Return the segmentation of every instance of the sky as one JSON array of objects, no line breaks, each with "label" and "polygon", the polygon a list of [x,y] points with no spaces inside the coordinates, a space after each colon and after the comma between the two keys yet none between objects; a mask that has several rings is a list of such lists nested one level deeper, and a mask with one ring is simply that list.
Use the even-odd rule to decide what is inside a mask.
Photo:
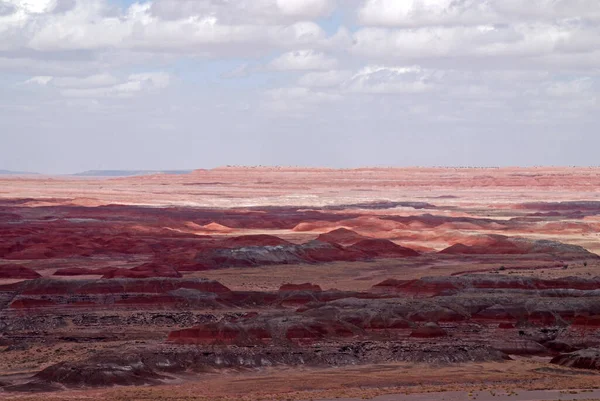
[{"label": "sky", "polygon": [[342,167],[377,166],[463,166],[600,165],[600,0],[157,0],[136,2],[128,0],[0,0],[0,169],[60,174],[103,169],[190,169],[232,165],[269,165]]}]

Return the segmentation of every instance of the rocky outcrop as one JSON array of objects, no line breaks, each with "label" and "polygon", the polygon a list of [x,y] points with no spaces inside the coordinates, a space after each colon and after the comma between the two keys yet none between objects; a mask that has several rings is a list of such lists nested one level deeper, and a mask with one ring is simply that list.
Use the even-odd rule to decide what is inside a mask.
[{"label": "rocky outcrop", "polygon": [[159,384],[161,380],[169,377],[157,373],[152,369],[142,363],[129,363],[116,357],[114,360],[105,360],[91,361],[87,363],[66,362],[51,366],[41,371],[33,377],[33,383],[59,383],[69,388],[109,387],[110,386],[129,386],[155,384]]},{"label": "rocky outcrop", "polygon": [[562,354],[557,356],[552,359],[551,363],[563,366],[582,369],[600,370],[600,348],[590,348],[588,349],[584,349],[569,353]]}]

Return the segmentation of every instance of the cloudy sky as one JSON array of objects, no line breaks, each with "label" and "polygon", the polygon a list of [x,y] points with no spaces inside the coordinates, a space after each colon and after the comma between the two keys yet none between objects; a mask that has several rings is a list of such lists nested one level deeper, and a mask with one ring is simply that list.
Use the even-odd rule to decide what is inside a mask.
[{"label": "cloudy sky", "polygon": [[0,0],[0,169],[66,173],[92,169],[170,169],[212,167],[222,165],[299,165],[351,167],[369,165],[600,165],[600,0],[159,0],[135,2],[128,0]]}]

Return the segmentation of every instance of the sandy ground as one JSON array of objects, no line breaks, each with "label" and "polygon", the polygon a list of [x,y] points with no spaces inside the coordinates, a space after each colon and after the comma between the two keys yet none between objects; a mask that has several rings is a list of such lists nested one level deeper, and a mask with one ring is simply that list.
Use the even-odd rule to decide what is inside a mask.
[{"label": "sandy ground", "polygon": [[6,395],[3,399],[33,401],[66,400],[108,400],[123,401],[127,400],[226,401],[271,401],[348,400],[375,399],[380,401],[447,400],[495,400],[503,394],[510,394],[507,399],[528,401],[547,400],[599,399],[600,373],[557,367],[548,364],[547,358],[519,358],[518,360],[501,363],[477,363],[435,367],[424,365],[398,364],[349,367],[334,369],[301,369],[275,368],[260,372],[234,372],[188,377],[170,384],[152,387],[120,388],[52,393],[36,395]]},{"label": "sandy ground", "polygon": [[[540,401],[559,400],[563,401],[600,399],[600,390],[545,390],[521,391],[511,392],[490,390],[482,392],[478,391],[468,392],[448,392],[421,394],[412,394],[408,395],[400,394],[395,394],[379,396],[370,399],[373,401],[428,401],[432,400],[449,401],[468,401],[475,400],[486,401],[490,400],[503,401],[513,400],[514,401]],[[364,400],[364,398],[337,398],[333,399],[313,400],[316,401],[357,401]]]}]

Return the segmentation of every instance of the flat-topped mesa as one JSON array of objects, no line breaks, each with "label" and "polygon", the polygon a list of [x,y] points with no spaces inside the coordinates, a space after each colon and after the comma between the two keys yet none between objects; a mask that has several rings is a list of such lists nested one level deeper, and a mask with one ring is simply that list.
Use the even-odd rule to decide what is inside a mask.
[{"label": "flat-topped mesa", "polygon": [[197,279],[153,278],[151,279],[125,279],[73,280],[68,281],[48,279],[40,279],[22,282],[11,285],[0,286],[0,292],[12,291],[13,297],[9,307],[13,309],[26,309],[34,311],[38,309],[49,308],[76,308],[101,309],[121,306],[125,307],[156,308],[160,309],[190,306],[221,307],[234,299],[232,291],[218,282],[210,280]]},{"label": "flat-topped mesa", "polygon": [[515,206],[516,208],[521,209],[543,211],[552,211],[550,212],[561,211],[596,212],[595,213],[600,211],[600,202],[596,201],[566,201],[564,202],[532,202],[520,204]]},{"label": "flat-topped mesa", "polygon": [[578,277],[568,277],[553,279],[543,279],[531,277],[527,277],[500,275],[484,275],[474,274],[456,277],[429,277],[413,280],[404,280],[388,279],[372,287],[372,291],[387,293],[400,293],[425,296],[436,296],[471,290],[573,290],[592,291],[600,289],[600,277],[587,279]]},{"label": "flat-topped mesa", "polygon": [[220,294],[231,293],[231,290],[215,280],[187,278],[183,279],[169,278],[129,279],[120,279],[108,280],[104,279],[92,280],[63,280],[40,278],[40,279],[25,281],[13,284],[1,285],[0,291],[15,291],[21,295],[64,295],[109,294],[132,293],[163,294],[182,288],[193,289],[198,291],[215,293]]},{"label": "flat-topped mesa", "polygon": [[524,255],[545,254],[550,255],[564,259],[598,259],[600,256],[590,252],[583,247],[550,240],[535,240],[524,238],[515,238],[499,235],[484,235],[475,240],[473,244],[467,245],[460,243],[455,244],[439,252],[440,254],[455,255]]}]

